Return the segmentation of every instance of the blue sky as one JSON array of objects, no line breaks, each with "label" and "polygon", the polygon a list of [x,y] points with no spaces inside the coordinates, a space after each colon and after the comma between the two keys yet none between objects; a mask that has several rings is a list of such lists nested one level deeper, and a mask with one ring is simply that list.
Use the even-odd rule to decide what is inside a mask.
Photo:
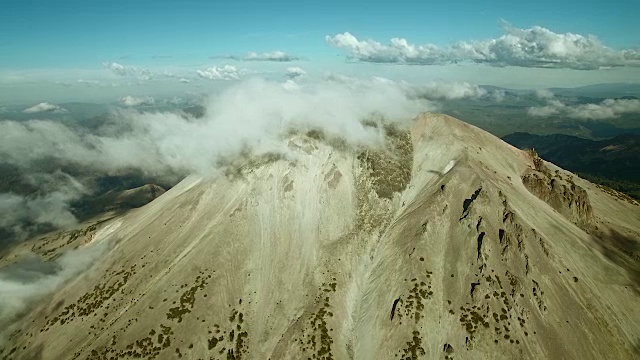
[{"label": "blue sky", "polygon": [[[384,59],[385,66],[365,66],[380,62],[380,58],[373,59],[344,44],[331,46],[324,37],[348,32],[361,41],[370,39],[386,45],[393,37],[403,38],[413,45],[430,44],[445,47],[460,41],[472,42],[498,38],[505,33],[500,21],[507,21],[515,28],[527,30],[537,25],[558,34],[594,35],[606,46],[616,51],[640,48],[640,33],[636,15],[640,13],[640,1],[579,1],[440,1],[430,4],[424,1],[328,1],[306,4],[296,1],[247,1],[231,2],[209,1],[90,1],[17,1],[3,1],[0,17],[0,85],[0,96],[10,83],[13,88],[38,81],[55,82],[71,82],[79,79],[113,77],[102,63],[109,62],[144,68],[181,70],[185,77],[199,69],[233,63],[230,59],[213,59],[209,57],[229,55],[244,57],[250,52],[265,53],[278,51],[304,59],[296,64],[241,64],[255,72],[281,71],[289,65],[301,66],[319,72],[344,72],[384,76],[388,73],[399,75],[395,63],[407,64],[407,58]],[[638,81],[636,67],[616,63],[613,70],[608,70],[611,81]],[[549,70],[566,77],[567,86],[576,78],[585,78],[587,82],[605,82],[609,77],[582,69],[581,75],[569,75],[573,70]],[[435,68],[404,66],[408,78],[423,73],[426,80],[434,76]],[[462,73],[477,70],[477,76],[469,76],[470,81],[492,83],[492,78],[482,79],[483,65],[470,65]],[[494,84],[506,85],[503,80],[524,69],[504,69],[514,63],[500,63],[506,73],[495,78]],[[539,69],[525,69],[539,79]],[[359,65],[346,64],[346,58],[357,61]],[[463,78],[454,74],[455,81]]]}]

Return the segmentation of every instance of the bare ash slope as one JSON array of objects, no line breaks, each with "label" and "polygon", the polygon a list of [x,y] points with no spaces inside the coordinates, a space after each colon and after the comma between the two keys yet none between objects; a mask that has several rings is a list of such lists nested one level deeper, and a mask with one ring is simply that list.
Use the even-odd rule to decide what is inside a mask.
[{"label": "bare ash slope", "polygon": [[213,358],[242,359],[425,359],[448,358],[483,359],[543,358],[568,359],[637,358],[640,347],[638,245],[640,230],[640,207],[616,197],[474,127],[448,116],[428,113],[416,118],[409,133],[388,128],[387,151],[340,150],[326,144],[319,135],[291,137],[288,144],[296,156],[248,164],[215,181],[191,177],[144,207],[104,224],[91,237],[93,243],[108,241],[112,248],[91,270],[50,297],[30,313],[0,355],[13,359]]}]

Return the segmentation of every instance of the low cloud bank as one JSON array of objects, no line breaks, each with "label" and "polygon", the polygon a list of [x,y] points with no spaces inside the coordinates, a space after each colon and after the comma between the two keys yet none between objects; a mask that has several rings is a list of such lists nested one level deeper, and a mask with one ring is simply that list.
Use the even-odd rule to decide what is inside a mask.
[{"label": "low cloud bank", "polygon": [[[36,120],[22,122],[0,121],[0,154],[7,162],[22,167],[35,167],[42,159],[51,158],[106,172],[126,168],[141,169],[147,173],[160,175],[167,170],[186,172],[211,173],[220,157],[229,155],[245,147],[274,146],[280,135],[291,127],[319,127],[343,136],[352,141],[360,141],[367,137],[367,130],[360,123],[361,119],[376,112],[390,119],[408,119],[423,111],[433,109],[433,105],[428,101],[410,98],[404,88],[392,82],[366,81],[348,85],[332,82],[286,86],[280,83],[257,79],[253,79],[231,87],[210,99],[206,105],[206,113],[203,118],[194,119],[173,113],[142,113],[135,111],[123,111],[117,115],[116,121],[98,129],[95,133],[82,132],[52,121]],[[134,106],[149,101],[131,97],[124,97],[125,104]]]},{"label": "low cloud bank", "polygon": [[122,104],[128,107],[132,107],[144,105],[152,105],[155,103],[155,99],[152,97],[142,97],[126,96],[122,98],[121,99]]},{"label": "low cloud bank", "polygon": [[66,282],[84,271],[106,251],[109,243],[105,241],[69,251],[53,261],[44,262],[35,254],[25,256],[19,261],[0,269],[0,345],[4,342],[5,338],[11,330],[11,324],[18,319],[37,301],[61,286]]},{"label": "low cloud bank", "polygon": [[527,115],[534,117],[562,116],[580,120],[607,120],[617,118],[626,114],[636,113],[640,113],[640,99],[606,99],[599,103],[569,105],[555,98],[553,94],[547,90],[538,90],[536,94],[538,98],[546,100],[546,105],[542,106],[527,108]]},{"label": "low cloud bank", "polygon": [[37,190],[29,195],[12,192],[0,193],[0,229],[6,239],[0,239],[0,250],[7,239],[16,240],[22,240],[28,238],[32,233],[75,225],[77,221],[70,204],[88,193],[87,188],[71,176],[61,171],[57,171],[51,174],[36,172],[24,176],[23,181]]},{"label": "low cloud bank", "polygon": [[[398,121],[411,119],[420,112],[434,109],[433,103],[426,99],[412,96],[405,85],[379,78],[344,82],[328,81],[308,83],[289,80],[285,83],[256,79],[243,81],[230,87],[206,101],[204,116],[196,118],[173,112],[142,112],[132,109],[120,110],[94,128],[68,126],[62,123],[48,120],[0,121],[0,165],[8,167],[23,177],[28,174],[36,180],[20,179],[30,183],[38,190],[34,193],[18,193],[11,188],[0,190],[0,228],[21,238],[26,238],[32,230],[43,226],[60,227],[75,223],[74,212],[70,204],[85,194],[91,186],[66,174],[72,169],[82,169],[86,172],[100,174],[119,174],[126,171],[136,171],[150,178],[163,179],[195,173],[212,176],[218,172],[220,162],[249,149],[257,153],[271,151],[283,151],[281,137],[293,128],[302,131],[312,128],[320,128],[351,143],[361,143],[375,141],[377,133],[361,124],[362,119],[374,114]],[[127,96],[122,99],[123,104],[132,107],[152,103],[152,98]],[[60,167],[57,183],[45,179],[42,174],[52,170],[52,166]],[[302,69],[292,69],[290,73],[302,74]]]}]

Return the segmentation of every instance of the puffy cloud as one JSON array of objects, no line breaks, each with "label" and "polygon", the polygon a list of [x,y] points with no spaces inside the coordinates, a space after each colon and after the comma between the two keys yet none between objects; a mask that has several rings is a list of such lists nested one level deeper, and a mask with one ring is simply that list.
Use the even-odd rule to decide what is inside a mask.
[{"label": "puffy cloud", "polygon": [[307,74],[306,71],[299,67],[291,67],[287,68],[285,76],[291,79],[304,76]]},{"label": "puffy cloud", "polygon": [[179,82],[184,83],[189,83],[192,81],[186,78],[181,78],[180,77]]},{"label": "puffy cloud", "polygon": [[150,80],[153,74],[150,70],[133,66],[127,66],[114,62],[106,62],[101,64],[115,74],[119,76],[128,77],[132,77],[142,81]]},{"label": "puffy cloud", "polygon": [[501,67],[508,66],[551,68],[567,68],[585,70],[626,66],[640,66],[640,51],[632,50],[617,51],[605,46],[594,36],[569,33],[560,34],[539,26],[535,26],[529,29],[520,29],[508,25],[504,27],[505,34],[497,38],[479,41],[459,42],[449,47],[439,47],[433,44],[415,45],[402,38],[392,38],[389,44],[382,44],[373,40],[361,40],[348,32],[324,38],[330,45],[348,50],[350,58],[357,61],[379,63],[398,63],[420,65],[431,65],[461,62],[472,62]]},{"label": "puffy cloud", "polygon": [[536,117],[543,117],[556,115],[560,115],[575,119],[586,120],[604,120],[617,118],[624,114],[633,113],[640,113],[640,100],[636,99],[607,99],[598,104],[588,104],[568,105],[558,100],[552,99],[545,106],[537,107],[532,107],[528,109],[528,115]]},{"label": "puffy cloud", "polygon": [[438,64],[445,63],[447,60],[443,51],[435,45],[429,44],[416,46],[408,43],[407,39],[397,38],[393,38],[387,46],[373,40],[360,40],[350,33],[346,32],[332,36],[326,36],[325,38],[328,43],[333,46],[349,50],[351,58],[356,60],[365,62],[382,63],[431,64]]},{"label": "puffy cloud", "polygon": [[198,76],[206,79],[213,80],[239,80],[241,75],[246,72],[232,65],[225,65],[223,66],[216,66],[210,67],[204,70],[197,70],[196,72]]},{"label": "puffy cloud", "polygon": [[51,112],[62,113],[67,112],[69,111],[57,105],[46,102],[43,102],[23,110],[24,113],[28,113],[30,114],[34,113]]},{"label": "puffy cloud", "polygon": [[121,97],[121,102],[126,106],[132,107],[144,105],[151,105],[155,103],[155,99],[152,97],[142,97],[126,96],[122,98]]},{"label": "puffy cloud", "polygon": [[285,62],[289,62],[299,60],[299,58],[295,56],[290,55],[282,51],[274,51],[272,52],[259,53],[253,52],[249,52],[247,56],[242,60],[249,61],[264,61]]},{"label": "puffy cloud", "polygon": [[636,99],[607,99],[598,104],[586,104],[577,106],[570,108],[569,115],[572,118],[588,120],[599,120],[616,118],[624,114],[631,113],[640,113],[640,100]]}]

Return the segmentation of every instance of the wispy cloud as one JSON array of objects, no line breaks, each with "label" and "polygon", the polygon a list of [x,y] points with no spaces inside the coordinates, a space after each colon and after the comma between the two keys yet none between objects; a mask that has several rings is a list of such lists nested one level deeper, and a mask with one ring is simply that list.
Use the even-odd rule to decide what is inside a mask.
[{"label": "wispy cloud", "polygon": [[508,66],[589,70],[611,67],[640,66],[640,50],[614,50],[602,44],[595,36],[570,33],[560,34],[539,26],[535,26],[529,29],[521,29],[505,24],[503,27],[504,35],[494,39],[475,41],[462,41],[447,47],[440,47],[433,44],[416,45],[403,38],[392,38],[388,45],[370,39],[362,40],[348,32],[326,37],[327,44],[347,50],[350,59],[362,62],[422,65],[437,65],[461,62],[468,62],[500,67]]},{"label": "wispy cloud", "polygon": [[245,56],[230,55],[218,56],[211,56],[210,59],[229,59],[239,61],[253,61],[276,62],[290,62],[294,61],[301,60],[301,58],[297,56],[292,55],[282,51],[276,50],[277,51],[259,53],[255,52],[250,52]]},{"label": "wispy cloud", "polygon": [[90,80],[82,79],[78,79],[76,83],[81,84],[89,86],[98,86],[102,84],[100,81],[96,80]]}]

